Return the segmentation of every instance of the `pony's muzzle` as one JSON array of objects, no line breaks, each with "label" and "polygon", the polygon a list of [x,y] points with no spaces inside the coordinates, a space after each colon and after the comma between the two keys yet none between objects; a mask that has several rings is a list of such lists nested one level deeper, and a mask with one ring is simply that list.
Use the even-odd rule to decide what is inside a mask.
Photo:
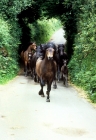
[{"label": "pony's muzzle", "polygon": [[60,54],[61,58],[63,56],[63,52],[61,52]]},{"label": "pony's muzzle", "polygon": [[53,57],[48,57],[48,60],[53,60]]}]

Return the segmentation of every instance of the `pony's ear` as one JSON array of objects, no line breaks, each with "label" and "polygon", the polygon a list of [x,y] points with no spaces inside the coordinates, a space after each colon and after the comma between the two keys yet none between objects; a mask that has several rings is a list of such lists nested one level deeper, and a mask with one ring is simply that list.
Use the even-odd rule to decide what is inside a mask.
[{"label": "pony's ear", "polygon": [[30,42],[30,46],[31,45],[35,42]]},{"label": "pony's ear", "polygon": [[45,51],[47,47],[46,48],[46,44],[42,44],[42,50]]}]

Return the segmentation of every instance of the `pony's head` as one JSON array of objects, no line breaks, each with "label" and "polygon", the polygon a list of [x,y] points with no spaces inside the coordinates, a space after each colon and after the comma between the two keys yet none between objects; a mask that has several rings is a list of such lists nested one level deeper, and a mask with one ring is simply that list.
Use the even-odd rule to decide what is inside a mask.
[{"label": "pony's head", "polygon": [[64,44],[58,44],[58,52],[61,57],[64,53]]},{"label": "pony's head", "polygon": [[56,47],[54,43],[53,42],[49,42],[45,45],[46,55],[48,59],[49,60],[53,60],[54,54],[56,51]]},{"label": "pony's head", "polygon": [[36,43],[34,42],[30,44],[30,49],[32,50],[36,50]]},{"label": "pony's head", "polygon": [[53,60],[54,54],[54,49],[52,48],[47,48],[46,51],[46,56],[48,60]]}]

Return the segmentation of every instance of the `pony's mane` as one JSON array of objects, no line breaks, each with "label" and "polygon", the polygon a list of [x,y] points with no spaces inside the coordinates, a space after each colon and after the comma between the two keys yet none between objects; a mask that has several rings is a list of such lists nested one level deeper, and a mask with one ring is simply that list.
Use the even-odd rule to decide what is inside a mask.
[{"label": "pony's mane", "polygon": [[53,48],[56,52],[56,45],[52,42],[48,42],[46,45],[46,49],[49,48]]}]

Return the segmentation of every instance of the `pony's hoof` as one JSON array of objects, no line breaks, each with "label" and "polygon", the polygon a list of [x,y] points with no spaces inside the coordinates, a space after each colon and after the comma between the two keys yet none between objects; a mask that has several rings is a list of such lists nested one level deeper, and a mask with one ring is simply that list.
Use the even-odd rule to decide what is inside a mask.
[{"label": "pony's hoof", "polygon": [[35,80],[34,78],[34,82],[37,82],[36,78]]},{"label": "pony's hoof", "polygon": [[57,85],[53,85],[53,88],[56,89],[57,89]]},{"label": "pony's hoof", "polygon": [[41,95],[42,95],[41,91],[39,91],[38,94]]},{"label": "pony's hoof", "polygon": [[45,97],[44,93],[43,95],[42,93],[41,97]]},{"label": "pony's hoof", "polygon": [[42,91],[41,93],[41,89],[38,94],[42,96],[40,97],[45,97],[44,93]]},{"label": "pony's hoof", "polygon": [[68,84],[65,86],[68,87]]},{"label": "pony's hoof", "polygon": [[46,99],[46,102],[50,102],[50,99]]}]

